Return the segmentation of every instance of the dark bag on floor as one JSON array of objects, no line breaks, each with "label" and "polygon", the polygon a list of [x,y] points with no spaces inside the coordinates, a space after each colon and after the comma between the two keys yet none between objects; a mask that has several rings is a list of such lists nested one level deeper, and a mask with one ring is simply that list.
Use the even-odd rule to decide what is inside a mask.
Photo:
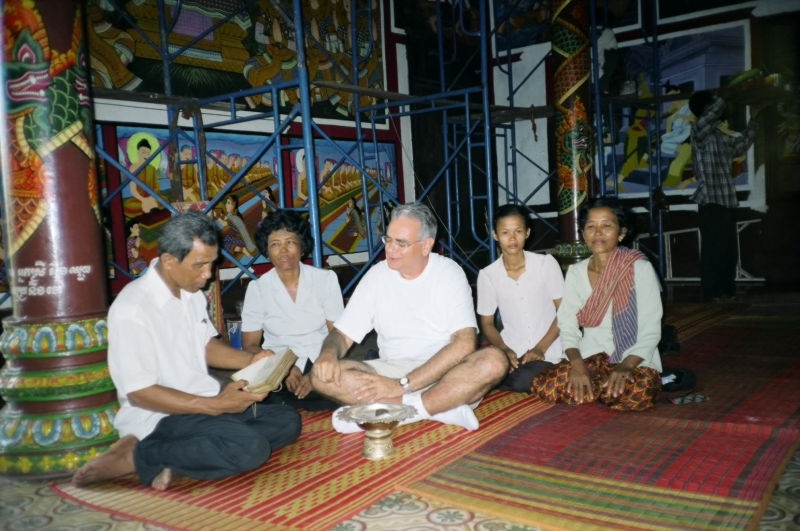
[{"label": "dark bag on floor", "polygon": [[544,361],[535,361],[520,365],[517,369],[510,373],[502,383],[498,386],[498,390],[530,393],[533,379],[546,369],[553,366],[552,363]]},{"label": "dark bag on floor", "polygon": [[662,386],[662,391],[670,393],[681,391],[686,391],[695,389],[697,384],[696,374],[692,371],[687,369],[664,369],[662,373],[662,379],[671,375],[675,375],[677,377],[673,381]]}]

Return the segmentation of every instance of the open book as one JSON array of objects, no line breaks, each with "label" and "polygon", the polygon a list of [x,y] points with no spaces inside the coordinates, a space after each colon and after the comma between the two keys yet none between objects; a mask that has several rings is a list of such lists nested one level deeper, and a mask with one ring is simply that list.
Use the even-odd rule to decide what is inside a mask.
[{"label": "open book", "polygon": [[236,372],[230,377],[235,381],[245,380],[249,383],[245,390],[255,393],[263,393],[277,390],[297,360],[297,356],[289,348],[280,353],[277,353],[271,357],[263,358]]}]

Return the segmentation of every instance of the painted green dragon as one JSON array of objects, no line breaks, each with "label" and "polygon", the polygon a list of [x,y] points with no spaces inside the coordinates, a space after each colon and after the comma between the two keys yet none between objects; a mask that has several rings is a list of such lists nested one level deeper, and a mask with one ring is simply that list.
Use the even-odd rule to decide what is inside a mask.
[{"label": "painted green dragon", "polygon": [[[33,0],[8,0],[5,5],[5,48],[7,109],[9,136],[12,148],[10,159],[12,169],[10,192],[12,206],[8,254],[14,254],[35,231],[46,216],[48,208],[46,193],[50,176],[43,162],[46,157],[70,141],[77,146],[92,160],[94,156],[89,140],[91,136],[91,109],[86,75],[87,61],[80,12],[76,14],[73,24],[72,46],[66,53],[58,53],[50,48],[46,30]],[[87,185],[95,215],[100,219],[94,163],[90,165]]]},{"label": "painted green dragon", "polygon": [[564,215],[578,208],[587,199],[587,187],[593,164],[591,135],[592,129],[584,104],[576,92],[590,82],[589,37],[578,27],[586,27],[588,14],[583,3],[566,0],[554,2],[552,38],[554,53],[561,59],[556,69],[554,77],[555,94],[557,149],[557,172],[559,185],[557,195],[559,214]]}]

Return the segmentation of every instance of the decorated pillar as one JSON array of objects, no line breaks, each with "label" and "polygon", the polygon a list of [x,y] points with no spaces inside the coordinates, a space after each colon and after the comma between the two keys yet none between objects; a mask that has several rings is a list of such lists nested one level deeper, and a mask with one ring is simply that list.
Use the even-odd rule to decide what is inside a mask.
[{"label": "decorated pillar", "polygon": [[554,87],[556,142],[556,158],[558,183],[557,200],[560,240],[556,245],[554,254],[564,270],[570,265],[588,257],[590,252],[582,240],[578,225],[578,212],[588,199],[588,181],[593,178],[592,134],[591,119],[589,113],[591,97],[591,66],[589,32],[589,0],[554,0],[551,31],[554,63]]},{"label": "decorated pillar", "polygon": [[7,362],[0,372],[0,393],[6,404],[0,412],[0,475],[47,476],[69,475],[118,438],[111,424],[118,404],[106,361],[107,332],[106,323],[107,304],[106,273],[94,154],[92,115],[88,90],[87,61],[80,0],[5,0],[3,17],[2,96],[1,136],[7,264],[14,315],[4,320],[0,348]]}]

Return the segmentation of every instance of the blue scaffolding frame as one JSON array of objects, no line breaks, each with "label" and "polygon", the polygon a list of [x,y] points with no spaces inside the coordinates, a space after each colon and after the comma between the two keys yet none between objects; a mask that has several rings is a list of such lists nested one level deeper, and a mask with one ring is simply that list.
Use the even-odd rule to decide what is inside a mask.
[{"label": "blue scaffolding frame", "polygon": [[[496,249],[489,234],[478,234],[484,212],[493,219],[496,189],[504,191],[507,201],[525,205],[530,197],[523,199],[517,197],[516,152],[513,121],[546,115],[547,109],[514,109],[513,90],[507,107],[490,106],[490,74],[491,38],[498,31],[489,29],[489,2],[478,1],[479,23],[477,31],[469,31],[464,24],[465,0],[454,0],[449,21],[443,19],[440,3],[436,3],[440,76],[440,93],[419,97],[382,91],[359,85],[359,69],[375,53],[371,24],[366,23],[368,43],[359,43],[358,23],[351,25],[351,68],[349,74],[333,63],[347,83],[315,82],[315,86],[352,92],[355,139],[353,147],[348,152],[331,142],[341,157],[327,179],[346,161],[360,172],[364,212],[368,213],[388,201],[395,201],[383,186],[366,171],[367,156],[364,147],[369,129],[377,152],[376,124],[401,117],[433,112],[443,114],[444,165],[415,200],[424,201],[435,187],[444,186],[447,199],[447,211],[442,221],[447,231],[439,241],[450,255],[476,275],[478,269],[470,258],[479,252],[486,252],[491,260],[496,259]],[[179,137],[197,147],[197,157],[192,160],[180,160],[181,165],[197,163],[202,201],[208,201],[205,211],[209,211],[224,198],[226,193],[241,182],[259,156],[255,156],[236,174],[228,170],[232,179],[212,198],[206,197],[206,167],[201,162],[214,156],[205,152],[201,134],[213,128],[253,120],[272,120],[273,132],[258,151],[259,155],[274,145],[278,151],[279,206],[286,209],[281,151],[303,147],[307,161],[314,160],[314,138],[331,141],[325,131],[312,117],[309,80],[305,60],[307,38],[330,58],[323,45],[311,35],[306,36],[302,12],[302,0],[293,0],[291,17],[283,0],[271,0],[272,5],[287,24],[294,28],[298,62],[298,77],[293,81],[197,100],[173,97],[170,70],[173,62],[200,40],[258,1],[250,0],[178,49],[171,49],[168,39],[180,14],[183,0],[175,0],[169,15],[166,0],[158,0],[160,43],[154,42],[114,0],[107,0],[121,17],[160,54],[164,73],[164,97],[170,129],[168,138],[136,172],[130,172],[117,161],[113,150],[97,146],[98,156],[118,170],[123,178],[117,188],[109,191],[103,202],[106,206],[127,186],[134,183],[153,196],[169,211],[177,213],[173,207],[147,187],[140,177],[141,170]],[[365,216],[368,260],[362,264],[354,264],[324,241],[321,234],[318,189],[315,164],[307,164],[308,199],[297,210],[308,212],[315,244],[312,260],[316,267],[322,266],[323,248],[340,257],[347,266],[355,269],[355,276],[342,290],[348,293],[381,254],[384,244],[373,235],[373,221],[370,215]],[[285,117],[279,113],[279,106],[275,102],[271,111],[238,116],[236,101],[249,96],[270,94],[274,103],[282,90],[299,90],[300,102]],[[479,41],[479,45],[454,79],[446,79],[445,66],[457,60],[454,31],[451,57],[445,57],[446,48],[444,26],[448,22],[453,29],[458,25],[466,36]],[[230,118],[204,126],[200,112],[193,113],[193,138],[177,125],[177,114],[186,109],[226,108]],[[513,163],[505,168],[504,183],[495,178],[491,142],[496,137],[506,138]],[[450,89],[472,63],[477,53],[480,57],[480,86],[456,90]],[[464,250],[456,240],[462,231],[460,214],[466,200],[469,204],[470,232],[475,248]],[[281,138],[296,119],[302,122],[302,145],[283,145]],[[372,2],[366,2],[359,9],[356,0],[350,1],[351,21],[363,17],[372,21]],[[250,268],[257,257],[240,262],[223,249],[222,254],[240,270],[234,281],[243,275],[254,276]],[[472,161],[474,149],[484,149],[484,162],[482,167]],[[362,105],[360,94],[372,95],[382,101],[372,105]],[[476,179],[485,180],[485,193],[474,193]],[[463,198],[458,185],[463,179],[467,182],[469,197]],[[460,171],[455,163],[458,158],[468,160],[467,171]],[[378,190],[377,203],[370,203],[369,185]],[[123,267],[110,260],[109,264],[131,277]],[[514,82],[510,66],[505,72],[512,87]],[[543,220],[550,231],[556,228]],[[262,199],[269,202],[266,197],[253,190]],[[231,282],[223,288],[223,293],[231,286]]]},{"label": "blue scaffolding frame", "polygon": [[[610,169],[606,167],[604,152],[605,143],[603,129],[603,117],[607,117],[608,128],[612,133],[612,143],[614,143],[615,120],[625,118],[632,119],[635,110],[643,109],[648,112],[645,118],[648,152],[652,152],[655,144],[655,160],[648,156],[648,217],[650,232],[657,234],[657,245],[655,250],[650,249],[638,241],[640,247],[657,260],[659,275],[664,278],[664,267],[663,212],[656,203],[654,194],[661,185],[662,158],[658,143],[662,118],[662,105],[669,100],[685,98],[685,96],[665,97],[660,94],[661,86],[658,23],[658,0],[643,0],[639,8],[649,5],[651,17],[649,35],[643,22],[641,30],[644,41],[652,50],[652,69],[649,75],[653,85],[653,97],[645,99],[634,97],[612,96],[604,95],[601,89],[599,63],[597,5],[597,0],[590,0],[590,22],[592,53],[593,95],[595,126],[597,141],[597,161],[600,195],[611,194],[619,196],[619,189],[616,154],[612,153]],[[609,14],[608,2],[603,5],[603,29],[608,26]],[[636,151],[625,153],[623,162],[634,155]],[[607,186],[606,180],[610,177],[613,183],[611,187]]]},{"label": "blue scaffolding frame", "polygon": [[[544,226],[545,230],[532,244],[533,249],[550,233],[559,234],[559,228],[548,221],[533,208],[528,203],[540,190],[551,182],[556,175],[556,169],[549,171],[541,166],[518,149],[517,142],[516,128],[514,123],[497,125],[496,137],[502,139],[503,143],[505,164],[500,172],[504,178],[504,182],[496,182],[499,191],[505,193],[506,203],[515,203],[525,207]],[[537,63],[517,84],[512,67],[513,56],[512,49],[512,41],[510,37],[504,39],[505,46],[501,46],[499,39],[499,28],[510,19],[514,9],[521,4],[521,0],[503,0],[502,8],[504,15],[500,20],[496,20],[492,34],[495,38],[496,57],[499,71],[506,76],[508,95],[507,100],[510,107],[515,107],[515,96],[526,82],[540,69],[544,67],[545,61],[552,55],[552,51],[543,56]],[[546,176],[541,181],[526,197],[520,198],[518,186],[519,181],[518,162],[520,157],[532,165]],[[544,109],[544,116],[552,116],[552,109]]]}]

